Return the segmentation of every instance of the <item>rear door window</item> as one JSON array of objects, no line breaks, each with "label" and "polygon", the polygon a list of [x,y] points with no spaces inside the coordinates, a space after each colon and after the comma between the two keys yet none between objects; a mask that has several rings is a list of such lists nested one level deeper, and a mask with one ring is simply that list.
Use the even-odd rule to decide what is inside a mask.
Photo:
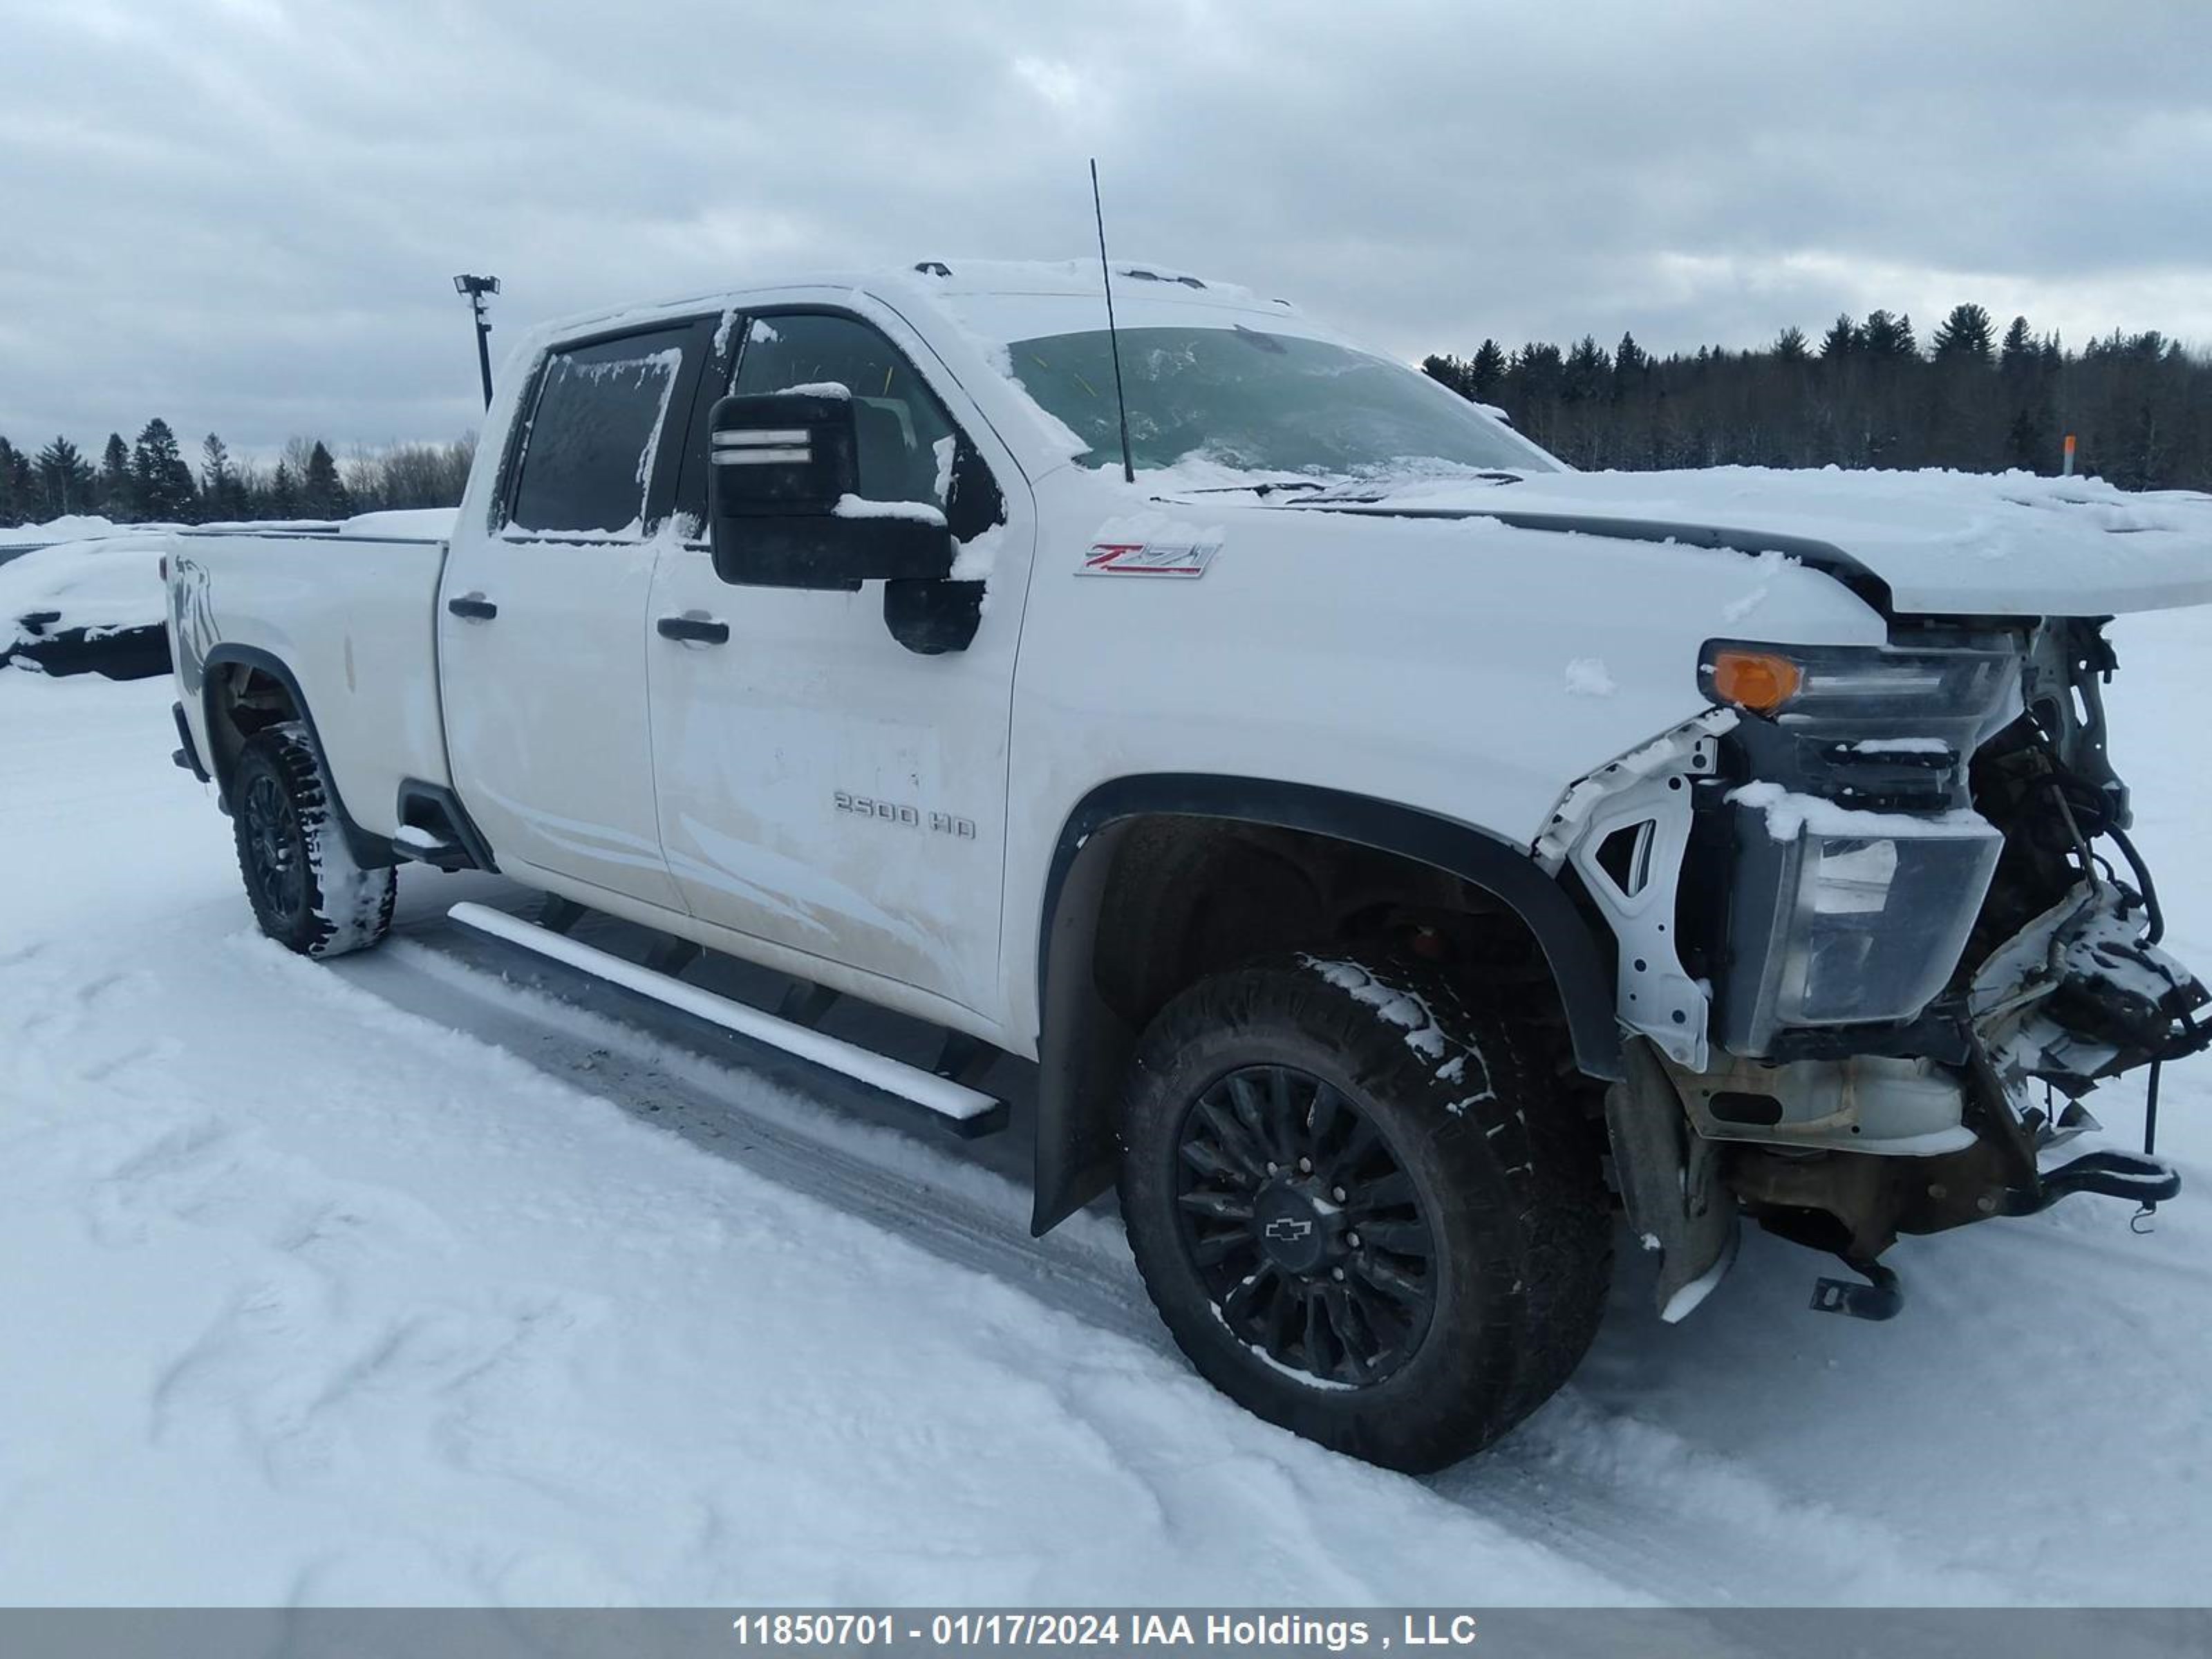
[{"label": "rear door window", "polygon": [[538,534],[633,537],[644,534],[656,504],[655,476],[681,451],[684,432],[668,430],[671,410],[688,426],[692,399],[688,392],[705,354],[704,330],[696,321],[556,349],[545,361],[525,440],[507,520],[510,530]]}]

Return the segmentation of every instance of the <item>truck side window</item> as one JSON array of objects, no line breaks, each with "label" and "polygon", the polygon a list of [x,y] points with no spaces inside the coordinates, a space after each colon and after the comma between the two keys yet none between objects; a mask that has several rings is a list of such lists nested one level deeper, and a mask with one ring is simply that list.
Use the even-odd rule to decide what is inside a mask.
[{"label": "truck side window", "polygon": [[508,521],[512,528],[532,532],[641,534],[659,434],[683,369],[684,349],[695,336],[688,325],[553,351],[547,360],[526,434]]},{"label": "truck side window", "polygon": [[788,313],[755,319],[750,325],[732,390],[738,394],[766,393],[827,384],[842,385],[855,400],[860,493],[866,499],[910,501],[946,507],[959,441],[956,428],[933,392],[921,381],[904,355],[872,325],[841,314]]}]

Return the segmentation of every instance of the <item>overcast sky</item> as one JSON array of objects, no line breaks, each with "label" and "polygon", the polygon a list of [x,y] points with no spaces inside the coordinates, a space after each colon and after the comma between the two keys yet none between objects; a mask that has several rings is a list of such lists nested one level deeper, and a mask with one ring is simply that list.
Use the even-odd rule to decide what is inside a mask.
[{"label": "overcast sky", "polygon": [[623,6],[562,1],[0,0],[0,433],[28,445],[62,431],[88,446],[160,412],[191,443],[211,427],[248,452],[311,433],[339,446],[456,435],[477,419],[476,372],[455,271],[499,274],[494,350],[521,324],[592,305],[678,295],[826,264],[958,256],[1068,257],[1091,246],[1085,158],[1100,157],[1115,251],[1251,283],[1401,356],[1630,330],[1655,349],[1763,343],[1790,322],[1816,334],[1838,311],[1908,310],[1922,334],[1962,299],[2067,337],[2152,327],[2212,344],[2212,4],[2204,0],[1924,0],[1911,5],[1698,0],[1275,3],[1029,0],[634,0]]}]

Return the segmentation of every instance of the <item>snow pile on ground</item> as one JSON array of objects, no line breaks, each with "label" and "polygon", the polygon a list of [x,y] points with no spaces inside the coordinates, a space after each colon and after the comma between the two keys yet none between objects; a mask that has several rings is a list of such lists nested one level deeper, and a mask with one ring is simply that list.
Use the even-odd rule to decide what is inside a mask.
[{"label": "snow pile on ground", "polygon": [[[1881,1327],[1808,1312],[1820,1259],[1754,1234],[1732,1277],[1682,1326],[1661,1326],[1632,1246],[1605,1333],[1573,1385],[1491,1454],[1424,1483],[1343,1461],[1243,1416],[1169,1352],[1108,1220],[1027,1240],[1025,1195],[973,1149],[860,1126],[638,1028],[547,1003],[448,949],[443,905],[514,892],[490,878],[403,872],[403,937],[379,953],[317,966],[252,932],[222,817],[173,768],[166,684],[20,678],[0,701],[0,1602],[1158,1601],[2198,1602],[2212,1549],[2212,1065],[2181,1065],[2166,1082],[2166,1143],[2191,1188],[2138,1237],[2124,1204],[2091,1200],[1898,1248],[1907,1310]],[[2212,810],[2198,713],[2212,614],[2124,622],[2114,737],[2183,959],[2212,964],[2212,878],[2192,854]],[[2137,1090],[2094,1100],[2121,1141],[2136,1132]]]},{"label": "snow pile on ground", "polygon": [[70,514],[41,523],[0,527],[0,547],[93,539],[138,527],[118,525],[102,515]]},{"label": "snow pile on ground", "polygon": [[20,620],[26,616],[54,613],[42,627],[49,634],[81,628],[109,630],[160,625],[165,616],[165,599],[158,567],[160,558],[173,544],[167,532],[134,530],[95,538],[66,542],[37,549],[0,565],[0,653],[31,636]]}]

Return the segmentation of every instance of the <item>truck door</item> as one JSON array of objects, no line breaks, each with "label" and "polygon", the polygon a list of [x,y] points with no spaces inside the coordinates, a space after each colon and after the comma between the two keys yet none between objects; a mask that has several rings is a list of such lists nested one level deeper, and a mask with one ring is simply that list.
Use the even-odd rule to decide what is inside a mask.
[{"label": "truck door", "polygon": [[523,400],[494,526],[461,526],[449,558],[438,615],[442,697],[456,789],[505,868],[544,872],[680,913],[683,906],[659,848],[647,710],[647,605],[657,548],[653,536],[672,495],[696,387],[710,349],[714,319],[680,321],[574,342],[549,352]]},{"label": "truck door", "polygon": [[881,583],[850,593],[727,586],[715,576],[704,541],[670,545],[659,563],[650,610],[655,620],[727,624],[727,638],[656,638],[647,642],[663,842],[675,879],[696,915],[826,963],[860,969],[996,1018],[1011,687],[1035,522],[1028,488],[1010,457],[947,379],[933,386],[916,368],[934,359],[894,316],[872,320],[840,307],[787,307],[755,313],[739,335],[734,381],[702,386],[680,506],[705,521],[706,410],[723,389],[759,393],[830,381],[848,387],[858,404],[860,484],[869,497],[945,504],[953,494],[952,530],[964,538],[1002,517],[988,538],[994,557],[982,623],[969,649],[930,657],[905,649],[886,629]]}]

